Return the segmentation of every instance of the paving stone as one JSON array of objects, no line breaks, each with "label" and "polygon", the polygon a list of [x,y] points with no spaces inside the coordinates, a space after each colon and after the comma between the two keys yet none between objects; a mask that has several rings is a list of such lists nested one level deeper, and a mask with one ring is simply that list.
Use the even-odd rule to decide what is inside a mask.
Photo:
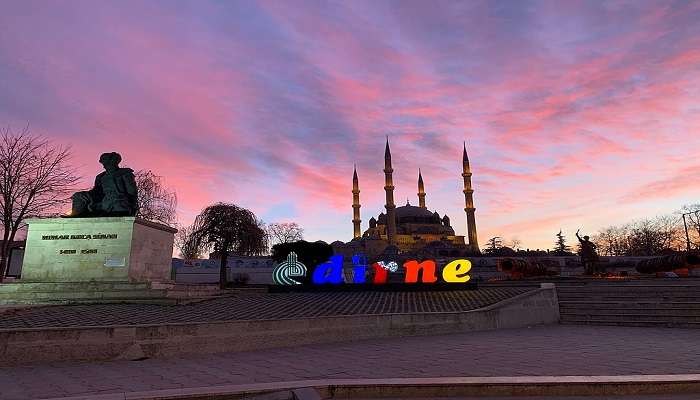
[{"label": "paving stone", "polygon": [[467,311],[493,304],[530,290],[522,287],[482,288],[475,291],[422,292],[328,292],[238,295],[186,305],[170,306],[146,304],[108,304],[55,306],[36,308],[25,308],[5,313],[0,321],[0,329],[89,326],[151,324],[271,319],[292,319],[330,316],[399,313],[458,312]]},{"label": "paving stone", "polygon": [[[585,375],[670,374],[700,374],[700,340],[693,329],[553,325],[549,326],[434,336],[378,339],[338,344],[307,345],[298,347],[247,352],[127,362],[123,361],[92,363],[57,363],[32,367],[0,368],[0,382],[5,382],[0,395],[1,400],[22,400],[51,397],[57,393],[73,395],[216,385],[332,378],[386,378],[409,377]],[[122,369],[130,378],[115,378],[113,374]],[[48,384],[42,383],[49,375],[52,379]],[[119,389],[111,390],[111,384],[119,385]]]}]

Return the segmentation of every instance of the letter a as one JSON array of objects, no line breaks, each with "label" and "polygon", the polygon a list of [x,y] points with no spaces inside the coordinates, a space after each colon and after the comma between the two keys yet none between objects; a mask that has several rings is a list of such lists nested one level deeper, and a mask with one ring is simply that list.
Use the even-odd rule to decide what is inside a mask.
[{"label": "letter a", "polygon": [[314,284],[323,284],[328,283],[335,284],[339,284],[343,282],[343,271],[342,267],[343,263],[343,255],[333,255],[330,260],[317,266],[313,273],[312,280]]}]

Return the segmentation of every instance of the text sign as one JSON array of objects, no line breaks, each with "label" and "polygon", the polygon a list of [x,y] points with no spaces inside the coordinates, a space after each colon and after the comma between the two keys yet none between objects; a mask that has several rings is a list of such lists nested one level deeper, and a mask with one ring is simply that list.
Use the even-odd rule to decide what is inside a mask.
[{"label": "text sign", "polygon": [[[469,274],[472,266],[470,261],[465,259],[457,259],[446,264],[438,275],[436,262],[432,260],[426,260],[419,262],[415,260],[409,260],[403,263],[405,271],[404,283],[411,284],[421,283],[426,284],[438,283],[440,277],[443,283],[455,284],[468,282],[471,278]],[[352,259],[353,269],[353,284],[372,284],[376,285],[387,284],[388,272],[397,272],[398,264],[393,261],[389,262],[379,261],[367,266],[366,256],[356,254]],[[335,285],[344,283],[343,272],[343,255],[334,255],[327,261],[317,266],[311,276],[311,282],[316,285],[330,284]],[[300,284],[299,280],[291,278],[295,277],[300,278],[306,276],[306,267],[301,263],[297,261],[297,255],[291,251],[286,261],[279,264],[273,271],[273,282],[280,285],[289,285]],[[374,273],[371,282],[365,281],[368,270]]]},{"label": "text sign", "polygon": [[76,235],[42,235],[41,240],[81,240],[104,239],[117,239],[119,235],[115,234],[96,234],[92,235],[88,234],[80,234]]}]

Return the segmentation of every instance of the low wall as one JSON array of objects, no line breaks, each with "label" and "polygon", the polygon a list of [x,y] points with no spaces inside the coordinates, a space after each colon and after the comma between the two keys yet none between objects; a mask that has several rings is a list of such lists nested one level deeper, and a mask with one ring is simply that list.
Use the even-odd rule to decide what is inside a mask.
[{"label": "low wall", "polygon": [[[214,268],[210,267],[205,268],[199,267],[180,267],[176,269],[176,283],[198,284],[203,283],[219,283],[219,267]],[[248,276],[247,284],[262,284],[264,285],[273,284],[272,278],[273,272],[273,268],[265,267],[253,267],[249,268],[229,267],[227,272],[228,274],[228,281],[232,282],[237,275],[244,274]]]},{"label": "low wall", "polygon": [[481,309],[466,312],[446,313],[396,314],[343,316],[284,320],[230,321],[220,322],[152,325],[0,330],[0,366],[65,361],[91,361],[121,359],[130,359],[255,350],[266,348],[403,336],[445,334],[556,323],[559,319],[558,301],[553,285],[548,285]]}]

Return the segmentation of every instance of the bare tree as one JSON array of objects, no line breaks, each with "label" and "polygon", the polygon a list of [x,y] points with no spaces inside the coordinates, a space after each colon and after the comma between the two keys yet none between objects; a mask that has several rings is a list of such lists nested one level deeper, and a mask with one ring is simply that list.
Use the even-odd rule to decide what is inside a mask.
[{"label": "bare tree", "polygon": [[31,135],[27,127],[21,133],[13,133],[8,127],[0,130],[0,217],[2,221],[3,241],[0,247],[0,283],[4,278],[7,265],[9,247],[19,230],[23,228],[27,218],[61,213],[60,207],[67,202],[72,191],[79,179],[73,172],[70,162],[70,152],[68,147],[57,145],[40,136]]},{"label": "bare tree", "polygon": [[639,220],[620,226],[607,227],[600,230],[593,240],[599,246],[600,254],[614,256],[648,256],[657,255],[669,250],[679,250],[683,248],[683,235],[682,224],[677,216],[669,215],[664,215],[655,217]]},{"label": "bare tree", "polygon": [[266,226],[266,231],[270,241],[270,245],[290,243],[293,242],[303,240],[303,230],[295,221],[290,223],[271,223]]},{"label": "bare tree", "polygon": [[164,187],[162,183],[162,178],[149,170],[142,170],[135,173],[135,179],[138,192],[138,206],[137,217],[167,225],[173,225],[176,220],[176,212],[177,198],[175,192]]},{"label": "bare tree", "polygon": [[619,227],[612,226],[601,229],[593,238],[592,241],[598,245],[599,254],[606,256],[620,256],[625,255],[628,246],[626,246],[627,238],[626,227]]},{"label": "bare tree", "polygon": [[186,260],[193,260],[201,257],[202,249],[201,237],[194,234],[197,230],[197,226],[195,224],[188,226],[180,227],[174,237],[175,245],[180,251],[180,255]]},{"label": "bare tree", "polygon": [[507,246],[517,251],[520,249],[522,245],[522,241],[518,238],[517,237],[513,237],[507,244]]}]

